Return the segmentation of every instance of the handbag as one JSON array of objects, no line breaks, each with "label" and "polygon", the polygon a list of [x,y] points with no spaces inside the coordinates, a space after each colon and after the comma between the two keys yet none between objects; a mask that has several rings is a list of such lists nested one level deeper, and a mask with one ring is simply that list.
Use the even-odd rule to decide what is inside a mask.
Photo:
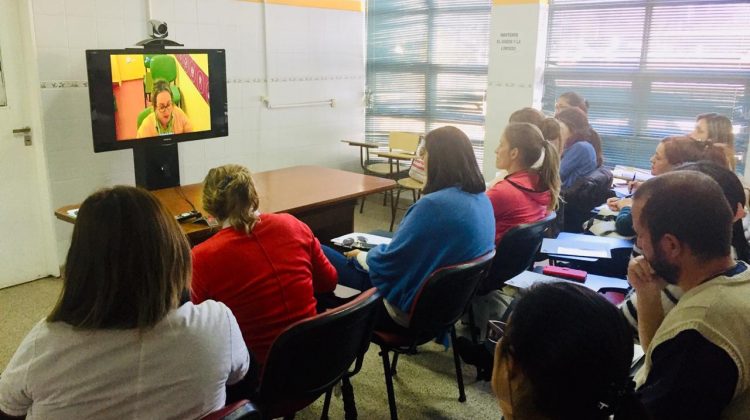
[{"label": "handbag", "polygon": [[423,150],[425,146],[421,143],[417,149],[416,157],[412,160],[409,170],[408,175],[412,178],[424,184],[426,181],[426,175],[424,161],[420,156],[424,156]]}]

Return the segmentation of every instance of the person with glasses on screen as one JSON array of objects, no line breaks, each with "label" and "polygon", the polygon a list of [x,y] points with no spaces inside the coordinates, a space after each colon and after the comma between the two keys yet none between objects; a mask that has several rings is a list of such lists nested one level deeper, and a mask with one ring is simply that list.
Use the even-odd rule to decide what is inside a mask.
[{"label": "person with glasses on screen", "polygon": [[171,87],[166,81],[160,80],[154,83],[152,95],[153,101],[153,113],[149,114],[143,121],[137,131],[137,138],[142,138],[173,134],[189,133],[193,131],[192,123],[183,110],[173,103],[173,99]]}]

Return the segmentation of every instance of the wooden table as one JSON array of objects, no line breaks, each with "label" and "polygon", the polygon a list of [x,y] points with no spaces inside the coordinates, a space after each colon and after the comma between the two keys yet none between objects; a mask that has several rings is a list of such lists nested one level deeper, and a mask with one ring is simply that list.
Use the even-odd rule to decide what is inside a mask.
[{"label": "wooden table", "polygon": [[[317,166],[297,166],[288,168],[256,173],[253,176],[259,196],[261,213],[290,213],[307,224],[323,244],[331,239],[353,231],[354,207],[358,198],[375,193],[390,190],[396,186],[395,181],[388,179]],[[171,213],[175,215],[192,210],[186,199],[191,201],[200,212],[206,214],[202,207],[202,184],[192,184],[184,186],[151,191]],[[211,229],[204,224],[186,223],[181,225],[193,244],[199,243],[211,236],[218,228]],[[55,211],[55,217],[66,222],[74,223],[75,219],[67,214],[68,210],[78,208],[80,205],[68,205]]]}]

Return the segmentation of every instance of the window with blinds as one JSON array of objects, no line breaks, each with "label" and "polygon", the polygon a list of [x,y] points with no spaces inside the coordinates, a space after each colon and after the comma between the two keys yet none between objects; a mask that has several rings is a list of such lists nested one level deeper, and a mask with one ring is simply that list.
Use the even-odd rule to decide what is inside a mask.
[{"label": "window with blinds", "polygon": [[369,0],[367,7],[367,85],[366,140],[385,144],[390,131],[408,131],[424,133],[444,125],[453,125],[464,131],[472,141],[481,167],[484,133],[484,101],[486,89],[490,25],[490,0]]},{"label": "window with blinds", "polygon": [[735,149],[742,160],[738,161],[738,172],[743,174],[749,133],[750,103],[750,1],[724,0],[702,1],[668,0],[550,0],[548,41],[543,106],[546,111],[553,112],[556,97],[565,91],[576,91],[588,100],[590,121],[602,137],[606,166],[621,164],[650,167],[649,160],[659,140],[670,135],[686,134],[692,131],[697,114],[712,112],[723,114],[732,120],[735,130]]}]

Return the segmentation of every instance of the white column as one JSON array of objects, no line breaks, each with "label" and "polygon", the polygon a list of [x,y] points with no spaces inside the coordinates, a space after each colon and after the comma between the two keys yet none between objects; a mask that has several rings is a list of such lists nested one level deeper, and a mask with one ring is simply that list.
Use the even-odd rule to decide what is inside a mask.
[{"label": "white column", "polygon": [[546,0],[493,0],[491,19],[486,115],[485,119],[484,162],[483,174],[487,180],[493,179],[497,172],[495,165],[494,152],[498,145],[503,131],[512,112],[521,108],[530,106],[540,109],[543,92],[543,75],[546,52],[547,24],[547,14],[548,8]]}]

